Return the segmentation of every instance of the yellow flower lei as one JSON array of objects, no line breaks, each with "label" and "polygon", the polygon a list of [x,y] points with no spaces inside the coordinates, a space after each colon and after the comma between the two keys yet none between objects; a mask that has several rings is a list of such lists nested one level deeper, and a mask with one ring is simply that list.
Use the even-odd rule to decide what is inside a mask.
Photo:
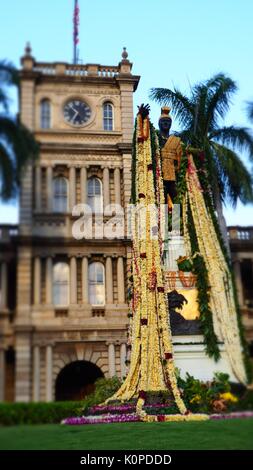
[{"label": "yellow flower lei", "polygon": [[186,208],[187,201],[189,201],[198,242],[200,253],[204,260],[208,271],[209,283],[211,287],[210,294],[210,304],[213,315],[214,328],[216,333],[224,342],[232,370],[239,381],[246,384],[246,375],[243,361],[242,350],[239,334],[231,275],[217,237],[211,217],[205,203],[198,178],[197,172],[192,155],[189,155],[189,161],[191,170],[186,173],[187,190],[184,203],[183,219],[184,229],[185,231],[187,226],[186,219]]},{"label": "yellow flower lei", "polygon": [[[169,324],[167,295],[165,291],[165,281],[162,266],[162,238],[161,229],[164,215],[160,211],[160,205],[164,203],[164,196],[158,139],[156,137],[156,192],[154,182],[154,176],[152,166],[152,158],[149,117],[142,119],[140,113],[137,117],[136,148],[136,192],[139,210],[143,214],[141,228],[138,222],[138,218],[134,212],[132,220],[133,250],[132,268],[133,278],[133,292],[131,328],[131,359],[128,375],[119,390],[107,401],[116,400],[127,401],[134,397],[138,397],[136,411],[143,421],[158,421],[157,416],[147,415],[143,409],[146,392],[171,390],[176,404],[181,414],[164,416],[164,420],[168,421],[197,420],[209,419],[206,415],[196,415],[188,414],[178,388],[174,363],[171,333]],[[148,209],[153,206],[158,209],[157,213]]]}]

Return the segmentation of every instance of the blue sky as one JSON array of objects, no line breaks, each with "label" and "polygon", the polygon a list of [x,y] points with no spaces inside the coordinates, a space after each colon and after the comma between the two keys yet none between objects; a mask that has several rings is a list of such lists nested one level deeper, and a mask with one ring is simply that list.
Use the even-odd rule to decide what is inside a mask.
[{"label": "blue sky", "polygon": [[[134,64],[133,73],[141,75],[140,85],[135,95],[135,112],[139,103],[150,102],[152,120],[156,125],[159,115],[159,106],[151,102],[148,95],[151,87],[162,86],[170,88],[176,85],[183,91],[187,91],[190,84],[208,78],[213,74],[222,71],[231,76],[238,83],[239,91],[233,101],[226,123],[232,124],[249,125],[244,112],[245,101],[253,100],[252,78],[253,74],[252,51],[252,34],[253,0],[155,0],[95,0],[91,2],[87,0],[79,0],[80,10],[80,57],[84,63],[97,63],[112,65],[119,63],[123,46],[127,47],[129,58]],[[17,67],[27,41],[31,42],[34,57],[39,61],[72,61],[72,21],[74,0],[12,0],[8,2],[0,0],[1,23],[0,40],[0,59],[10,59]],[[228,224],[248,225],[253,223],[253,206],[243,207],[239,205],[236,211],[226,208],[225,213]],[[0,205],[0,222],[15,222],[17,218],[17,205],[13,203],[6,206]],[[13,110],[16,110],[16,101],[13,93]],[[178,128],[174,122],[174,129]]]}]

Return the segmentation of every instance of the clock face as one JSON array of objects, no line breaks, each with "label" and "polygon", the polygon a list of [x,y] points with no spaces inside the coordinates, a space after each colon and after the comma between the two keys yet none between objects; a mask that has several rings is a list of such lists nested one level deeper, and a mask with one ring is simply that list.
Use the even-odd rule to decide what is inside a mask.
[{"label": "clock face", "polygon": [[67,122],[73,125],[79,126],[84,124],[89,121],[89,120],[91,116],[91,110],[89,106],[83,101],[77,100],[70,100],[64,107],[64,117]]}]

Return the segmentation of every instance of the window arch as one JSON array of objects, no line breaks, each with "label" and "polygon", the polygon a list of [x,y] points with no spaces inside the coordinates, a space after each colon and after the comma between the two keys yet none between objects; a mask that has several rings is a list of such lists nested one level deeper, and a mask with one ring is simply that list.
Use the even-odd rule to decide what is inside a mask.
[{"label": "window arch", "polygon": [[100,262],[94,262],[89,265],[89,303],[95,306],[100,306],[105,304],[105,284],[104,265]]},{"label": "window arch", "polygon": [[112,131],[114,128],[114,124],[113,107],[112,103],[108,102],[105,102],[103,105],[103,129],[107,131]]},{"label": "window arch", "polygon": [[67,212],[68,208],[68,180],[64,177],[59,176],[59,177],[54,178],[53,183],[53,211],[56,212]]},{"label": "window arch", "polygon": [[53,267],[53,304],[57,306],[69,306],[69,265],[65,262],[57,262]]},{"label": "window arch", "polygon": [[40,108],[40,127],[43,129],[49,129],[51,126],[51,105],[50,100],[46,99],[44,99],[41,101]]},{"label": "window arch", "polygon": [[100,179],[96,177],[92,177],[88,179],[88,198],[87,202],[91,209],[93,213],[102,213],[103,211],[103,202],[102,187],[102,183]]}]

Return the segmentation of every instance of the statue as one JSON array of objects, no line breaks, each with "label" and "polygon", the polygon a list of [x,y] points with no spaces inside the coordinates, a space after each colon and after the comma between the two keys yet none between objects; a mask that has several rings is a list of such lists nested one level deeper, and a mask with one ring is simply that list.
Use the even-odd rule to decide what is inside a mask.
[{"label": "statue", "polygon": [[[159,119],[159,141],[161,152],[161,161],[165,200],[168,205],[169,212],[172,211],[174,201],[177,195],[176,185],[177,173],[180,166],[182,154],[182,147],[180,138],[174,135],[170,135],[172,120],[169,107],[161,107],[161,115]],[[199,320],[184,318],[176,309],[183,310],[184,303],[188,303],[187,299],[176,290],[174,290],[168,294],[168,299],[170,319],[171,328],[173,335],[178,335],[199,334]],[[170,263],[169,270],[173,271],[175,268],[175,274],[178,273],[178,267],[175,266],[177,258],[182,251],[181,237],[171,235],[172,242],[165,249],[164,258],[168,257],[168,262]],[[183,289],[187,295],[188,291]]]},{"label": "statue", "polygon": [[189,303],[185,296],[181,294],[175,290],[172,291],[167,294],[170,318],[170,322],[171,330],[173,335],[191,335],[200,334],[200,320],[186,320],[183,315],[182,315],[177,311],[183,309],[184,303]]},{"label": "statue", "polygon": [[181,141],[180,138],[174,135],[170,135],[170,131],[172,120],[171,116],[169,115],[170,109],[169,107],[161,107],[161,115],[159,119],[159,141],[161,149],[162,169],[164,188],[165,200],[168,204],[168,207],[171,212],[173,205],[173,201],[177,195],[176,190],[176,171],[179,169],[182,153]]}]

